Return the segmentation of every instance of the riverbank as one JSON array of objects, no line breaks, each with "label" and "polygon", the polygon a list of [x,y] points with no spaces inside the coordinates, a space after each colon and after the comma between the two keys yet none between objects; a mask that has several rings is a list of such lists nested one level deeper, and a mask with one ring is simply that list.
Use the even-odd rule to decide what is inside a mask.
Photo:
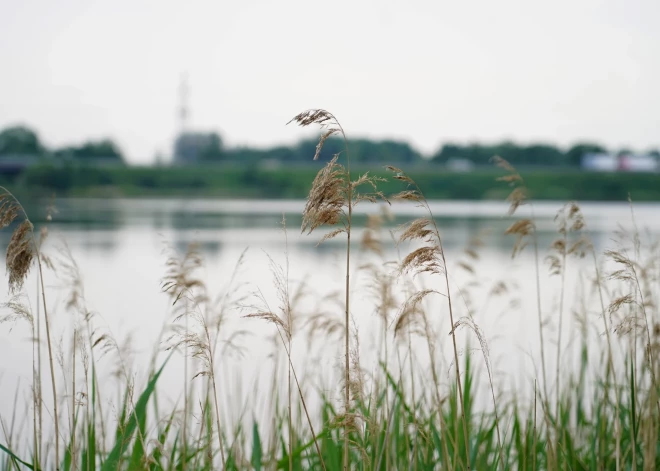
[{"label": "riverbank", "polygon": [[[305,198],[320,165],[281,167],[271,169],[236,165],[180,167],[34,167],[13,178],[3,177],[1,183],[19,193],[34,196],[47,196],[54,193],[58,196],[83,197],[221,197],[244,198]],[[653,173],[606,173],[586,172],[570,169],[534,169],[520,172],[530,190],[531,197],[538,200],[617,201],[627,200],[629,194],[634,201],[660,201],[660,175]],[[501,175],[500,169],[479,169],[468,172],[453,172],[442,168],[414,166],[406,170],[420,185],[429,199],[469,200],[500,200],[506,197],[509,190],[506,184],[496,179]],[[355,175],[368,171],[391,180],[391,174],[381,167],[367,167],[354,170]],[[389,181],[379,186],[386,194],[398,191],[400,183]]]}]

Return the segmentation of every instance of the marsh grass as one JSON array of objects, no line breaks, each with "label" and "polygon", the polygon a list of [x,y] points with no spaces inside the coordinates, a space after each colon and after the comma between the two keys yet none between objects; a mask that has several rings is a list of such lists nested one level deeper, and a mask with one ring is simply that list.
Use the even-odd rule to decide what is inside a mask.
[{"label": "marsh grass", "polygon": [[[170,304],[144,375],[139,376],[131,345],[141,339],[116,339],[87,305],[83,275],[65,241],[47,250],[42,246],[48,230],[36,230],[19,202],[6,190],[0,198],[0,224],[11,231],[6,263],[10,296],[2,303],[2,325],[27,324],[33,345],[33,368],[28,400],[22,402],[22,386],[15,390],[12,416],[0,418],[0,469],[120,470],[124,469],[173,470],[250,469],[460,470],[477,469],[560,470],[659,469],[660,397],[658,387],[660,344],[660,242],[639,231],[631,203],[631,229],[617,231],[612,245],[598,253],[578,202],[558,207],[555,238],[544,255],[533,214],[532,191],[514,168],[500,158],[494,161],[506,172],[500,179],[511,186],[508,235],[512,237],[512,258],[528,257],[524,276],[533,282],[539,342],[525,354],[537,368],[519,386],[506,390],[508,380],[498,368],[498,349],[504,344],[486,329],[520,308],[521,285],[507,273],[490,280],[481,275],[480,252],[488,243],[488,234],[473,234],[461,252],[446,249],[442,224],[434,217],[420,187],[400,169],[388,167],[393,179],[404,185],[399,193],[386,197],[378,188],[382,178],[350,175],[350,142],[334,115],[324,110],[309,110],[293,118],[300,126],[319,125],[322,129],[315,158],[330,135],[341,133],[346,149],[321,168],[311,186],[302,221],[302,232],[322,232],[319,243],[345,236],[346,259],[341,268],[341,288],[315,294],[305,281],[295,281],[289,259],[287,229],[283,219],[284,254],[266,254],[274,293],[245,281],[245,270],[264,268],[248,266],[245,251],[226,272],[227,283],[215,297],[203,278],[204,258],[195,243],[182,254],[168,248],[161,287]],[[229,368],[230,359],[240,363],[249,354],[256,324],[268,323],[274,367],[255,380],[253,394],[243,390],[245,385]],[[181,392],[173,403],[158,388],[160,376],[178,358]],[[420,206],[425,216],[397,226],[387,208],[391,200]],[[369,217],[364,228],[356,226],[353,208],[361,202],[381,203],[383,210]],[[51,313],[57,308],[68,314],[70,330],[55,338]],[[58,281],[56,288],[45,289],[43,270],[50,270]],[[29,271],[36,271],[36,298],[26,281]],[[566,296],[572,279],[577,279],[577,300]],[[52,397],[43,397],[42,381],[51,383]],[[557,293],[551,303],[541,296],[541,289]],[[354,308],[355,298],[368,303],[368,310]],[[46,345],[46,368],[42,367],[41,345]],[[342,358],[334,369],[327,358]]]}]

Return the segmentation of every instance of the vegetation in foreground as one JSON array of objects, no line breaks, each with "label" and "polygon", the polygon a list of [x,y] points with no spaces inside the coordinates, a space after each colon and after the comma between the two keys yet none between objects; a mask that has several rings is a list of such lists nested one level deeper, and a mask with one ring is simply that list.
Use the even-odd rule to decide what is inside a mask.
[{"label": "vegetation in foreground", "polygon": [[[36,230],[18,200],[5,189],[0,204],[0,223],[13,229],[6,260],[11,298],[3,305],[10,312],[2,320],[27,322],[33,334],[33,391],[24,424],[2,417],[2,469],[290,469],[454,469],[458,470],[507,469],[655,469],[659,467],[660,400],[658,394],[660,323],[657,301],[660,271],[658,243],[645,243],[639,230],[617,233],[618,248],[596,254],[578,204],[570,203],[557,210],[557,238],[549,249],[539,246],[534,220],[517,216],[520,205],[531,205],[527,182],[505,160],[495,159],[504,172],[500,184],[509,186],[513,257],[529,252],[535,263],[539,349],[530,352],[538,371],[523,391],[507,392],[492,363],[487,334],[478,325],[488,313],[483,297],[515,296],[515,284],[504,278],[487,287],[479,275],[480,240],[476,237],[461,254],[445,253],[441,230],[430,211],[422,186],[398,168],[389,167],[390,180],[402,185],[397,194],[382,193],[383,176],[351,172],[350,147],[340,123],[326,110],[310,110],[293,118],[300,126],[320,125],[323,130],[318,146],[335,133],[345,142],[345,149],[322,168],[315,177],[303,215],[303,232],[325,231],[318,239],[341,238],[345,241],[345,277],[339,297],[323,300],[320,310],[308,314],[301,309],[302,287],[290,281],[289,267],[270,262],[277,294],[276,303],[263,296],[242,297],[235,269],[227,290],[214,300],[197,273],[202,261],[194,246],[184,255],[169,257],[162,287],[173,303],[172,321],[164,326],[162,339],[168,351],[155,353],[147,376],[136,381],[116,339],[98,329],[85,303],[83,284],[74,259],[65,247],[56,258],[42,250],[47,227]],[[225,331],[227,318],[238,313],[248,322],[268,322],[273,330],[285,373],[273,372],[274,397],[265,422],[232,422],[227,406],[244,409],[223,379],[223,361],[240,338]],[[363,233],[353,226],[354,205],[405,200],[424,208],[428,214],[401,227],[394,234],[400,250],[407,249],[396,261],[383,259],[388,238],[379,218],[372,218]],[[323,379],[302,375],[293,358],[312,343],[341,354],[340,402],[316,391]],[[66,349],[53,339],[52,302],[44,286],[43,270],[55,270],[69,284],[65,308],[77,319]],[[359,330],[352,307],[355,278],[364,280],[371,295],[380,337],[376,352],[366,352],[359,342],[372,333]],[[182,381],[186,386],[181,403],[166,411],[158,401],[157,382],[174,354],[184,359]],[[571,303],[565,293],[567,272],[578,268],[575,258],[592,259],[591,289],[578,304]],[[97,367],[101,353],[116,355],[121,365],[115,381],[121,393],[118,399],[101,387]],[[27,304],[24,282],[30,269],[37,271],[38,297]],[[557,298],[545,306],[540,292],[548,275],[559,288]],[[463,270],[470,282],[456,287],[453,273]],[[570,365],[574,351],[579,359],[574,370],[560,365]],[[479,346],[472,354],[462,351],[465,345]],[[361,359],[373,355],[377,368]],[[108,401],[114,401],[115,417],[108,409]]]}]

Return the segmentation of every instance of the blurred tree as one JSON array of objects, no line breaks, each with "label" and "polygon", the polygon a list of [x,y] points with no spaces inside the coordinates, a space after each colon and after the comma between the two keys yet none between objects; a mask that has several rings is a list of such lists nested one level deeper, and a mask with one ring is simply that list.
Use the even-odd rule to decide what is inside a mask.
[{"label": "blurred tree", "polygon": [[200,149],[200,159],[203,161],[216,161],[221,160],[224,156],[223,147],[223,143],[221,138],[218,133],[209,133],[207,136],[207,141],[205,146]]},{"label": "blurred tree", "polygon": [[44,149],[36,132],[31,129],[24,126],[14,126],[3,129],[0,133],[0,156],[19,155],[26,155],[37,156],[44,154]]},{"label": "blurred tree", "polygon": [[[379,141],[364,139],[349,139],[348,146],[352,163],[413,163],[421,160],[422,156],[406,142],[389,140]],[[325,140],[319,159],[324,162],[329,160],[336,154],[344,152],[345,148],[343,139],[336,137]],[[295,155],[290,155],[294,160],[306,162],[316,154],[317,138],[300,142],[295,149]]]},{"label": "blurred tree", "polygon": [[583,157],[588,154],[593,153],[604,153],[608,151],[605,148],[597,144],[593,143],[577,143],[570,148],[566,154],[566,161],[569,165],[576,166],[580,166]]},{"label": "blurred tree", "polygon": [[506,160],[514,166],[523,165],[558,165],[562,163],[564,159],[563,153],[554,146],[542,144],[537,144],[529,146],[521,146],[509,141],[505,141],[494,145],[484,145],[476,143],[472,143],[465,146],[454,144],[447,144],[443,145],[439,152],[434,155],[433,160],[440,163],[447,163],[449,159],[467,159],[477,165],[490,165],[493,157],[498,156]]},{"label": "blurred tree", "polygon": [[463,154],[463,147],[459,145],[451,143],[447,143],[442,146],[439,151],[432,156],[431,161],[438,163],[445,164],[449,159],[456,158],[466,158]]},{"label": "blurred tree", "polygon": [[70,146],[58,149],[53,152],[54,157],[72,159],[84,162],[85,161],[89,162],[101,160],[109,162],[124,163],[124,157],[122,152],[116,143],[109,139],[105,139],[97,141],[88,141],[79,146]]},{"label": "blurred tree", "polygon": [[522,151],[522,155],[524,155],[524,165],[549,166],[558,166],[564,164],[564,154],[557,148],[553,146],[544,144],[537,144],[526,147]]}]

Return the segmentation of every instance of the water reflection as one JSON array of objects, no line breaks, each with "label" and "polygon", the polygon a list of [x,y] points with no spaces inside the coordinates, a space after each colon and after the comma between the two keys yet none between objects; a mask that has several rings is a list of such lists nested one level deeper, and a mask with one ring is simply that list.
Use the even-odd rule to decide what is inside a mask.
[{"label": "water reflection", "polygon": [[[302,220],[301,215],[305,201],[299,200],[138,199],[61,199],[56,202],[58,211],[53,222],[63,231],[91,231],[104,230],[116,232],[126,228],[142,227],[157,231],[173,230],[177,231],[204,230],[279,228],[284,217],[291,233],[297,233]],[[512,220],[507,216],[507,202],[485,201],[432,201],[429,205],[449,244],[464,240],[466,233],[473,234],[488,227],[495,233],[503,233]],[[584,203],[582,208],[588,227],[595,234],[614,231],[619,223],[626,224],[632,220],[629,204],[601,203]],[[555,232],[554,216],[564,203],[558,202],[541,202],[533,204],[534,216],[539,232],[544,235]],[[656,234],[660,232],[660,205],[648,203],[634,205],[637,222],[642,227],[648,227],[651,232]],[[397,225],[419,216],[426,216],[424,210],[412,204],[398,203],[387,207],[395,219],[388,222],[388,229],[394,229]],[[354,222],[357,227],[364,225],[367,215],[380,211],[379,205],[358,205],[354,213]],[[43,222],[48,201],[43,201],[27,209],[36,223]],[[515,217],[528,217],[532,215],[531,206],[522,206]],[[507,246],[506,239],[496,238],[498,246]]]},{"label": "water reflection", "polygon": [[[86,252],[94,251],[109,254],[117,249],[117,238],[126,236],[130,238],[137,230],[165,234],[178,249],[183,249],[192,241],[200,242],[203,254],[218,257],[226,244],[268,244],[281,249],[285,239],[281,229],[285,217],[289,241],[305,252],[330,253],[336,250],[341,240],[327,242],[317,247],[322,234],[318,232],[311,236],[300,234],[301,215],[305,201],[299,200],[94,199],[59,199],[51,227]],[[487,234],[487,245],[504,253],[510,251],[515,240],[504,232],[513,220],[507,216],[507,204],[503,202],[456,202],[433,201],[430,206],[441,230],[446,248],[452,250],[463,248],[469,240],[477,235]],[[630,225],[631,215],[628,204],[588,203],[581,206],[593,241],[598,251],[606,246],[618,224]],[[556,236],[556,226],[553,219],[562,202],[543,202],[533,205],[541,249],[547,248]],[[652,237],[660,234],[660,204],[639,204],[634,206],[637,222],[643,228],[647,228]],[[385,224],[385,231],[395,231],[399,225],[426,213],[412,204],[395,204],[387,207],[392,216]],[[364,227],[368,215],[380,211],[379,205],[367,205],[357,206],[354,216],[354,227]],[[43,223],[48,200],[32,206],[27,209],[37,223]],[[524,217],[532,213],[529,206],[522,206],[515,217]],[[0,239],[7,244],[10,231],[2,231]]]}]

